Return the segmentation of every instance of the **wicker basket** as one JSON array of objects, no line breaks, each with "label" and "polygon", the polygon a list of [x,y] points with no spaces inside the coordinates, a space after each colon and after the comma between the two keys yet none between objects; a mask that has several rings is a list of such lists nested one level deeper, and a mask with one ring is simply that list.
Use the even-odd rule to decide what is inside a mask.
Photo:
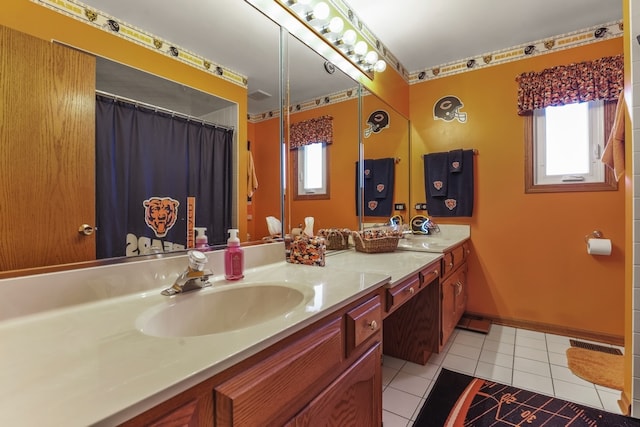
[{"label": "wicker basket", "polygon": [[362,236],[361,232],[353,232],[353,238],[356,251],[368,253],[375,253],[392,252],[396,250],[400,237],[397,235],[391,235],[380,237],[370,238],[366,238]]},{"label": "wicker basket", "polygon": [[318,233],[325,238],[327,250],[341,250],[349,248],[349,236],[352,232],[348,229],[321,229]]}]

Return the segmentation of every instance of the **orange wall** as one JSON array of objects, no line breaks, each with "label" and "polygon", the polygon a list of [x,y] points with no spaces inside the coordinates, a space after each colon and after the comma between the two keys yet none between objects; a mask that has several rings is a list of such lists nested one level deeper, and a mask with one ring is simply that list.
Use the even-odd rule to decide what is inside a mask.
[{"label": "orange wall", "polygon": [[[308,216],[314,216],[314,232],[321,228],[344,227],[357,230],[358,219],[355,208],[355,163],[358,158],[358,141],[357,98],[322,107],[296,113],[290,115],[289,122],[294,123],[325,115],[333,116],[334,143],[329,147],[329,154],[330,200],[293,200],[293,184],[289,180],[286,197],[290,213],[286,219],[287,225],[293,228],[304,222],[304,218]],[[290,178],[293,164],[290,160],[287,165]],[[289,159],[296,155],[296,150],[289,150]]]},{"label": "orange wall", "polygon": [[279,117],[268,120],[248,124],[248,132],[258,183],[258,187],[252,199],[253,220],[247,221],[251,236],[251,240],[258,240],[269,235],[265,217],[272,216],[281,219],[280,192],[280,172],[279,127]]},{"label": "orange wall", "polygon": [[[517,98],[516,75],[526,71],[538,71],[552,66],[623,53],[623,39],[618,38],[571,49],[421,83],[411,86],[410,105],[412,133],[412,201],[425,200],[420,155],[429,152],[446,151],[457,148],[477,148],[475,181],[476,195],[473,218],[440,219],[440,223],[467,223],[471,225],[472,250],[469,268],[470,297],[468,311],[493,317],[551,325],[555,327],[595,332],[620,338],[624,335],[624,209],[625,183],[620,181],[618,191],[532,194],[524,194],[524,161],[523,118],[516,114]],[[462,110],[469,116],[466,124],[433,120],[433,104],[445,95],[456,95],[464,104]],[[591,256],[586,253],[585,234],[599,229],[613,242],[613,254],[608,257]]]},{"label": "orange wall", "polygon": [[[286,199],[288,208],[284,226],[286,232],[304,222],[304,217],[311,216],[315,218],[314,229],[337,227],[345,227],[356,229],[358,224],[355,208],[355,162],[358,156],[357,98],[289,115],[291,123],[326,115],[333,116],[334,143],[330,146],[329,159],[331,200],[309,200],[295,201],[292,197],[292,185],[289,181]],[[271,215],[280,218],[280,207],[278,199],[280,192],[278,133],[279,117],[249,125],[250,132],[254,133],[255,146],[254,159],[258,176],[259,188],[255,195],[254,217],[255,237],[260,238],[268,235],[264,217]],[[291,170],[290,160],[287,168]],[[292,152],[287,150],[290,158]]]},{"label": "orange wall", "polygon": [[[130,42],[80,21],[68,17],[27,0],[13,0],[3,3],[2,14],[0,14],[0,24],[45,40],[55,40],[82,50],[114,60],[153,74],[163,77],[238,103],[238,117],[247,117],[247,89],[226,81],[214,75],[194,68],[168,56]],[[239,155],[238,170],[243,171],[240,175],[238,194],[238,220],[241,239],[246,235],[246,156]],[[240,119],[237,130],[237,138],[243,148],[247,138],[246,121]]]},{"label": "orange wall", "polygon": [[373,81],[362,75],[359,81],[363,86],[379,97],[384,100],[405,118],[409,118],[409,86],[397,71],[393,69],[393,64],[388,64],[387,69],[381,73],[375,73]]}]

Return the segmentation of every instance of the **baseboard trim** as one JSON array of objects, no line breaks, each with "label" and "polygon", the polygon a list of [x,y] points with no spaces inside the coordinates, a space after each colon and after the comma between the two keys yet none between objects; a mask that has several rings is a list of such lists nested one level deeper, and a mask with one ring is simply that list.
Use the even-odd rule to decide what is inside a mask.
[{"label": "baseboard trim", "polygon": [[630,416],[631,416],[631,405],[630,400],[627,395],[625,391],[622,391],[621,394],[620,400],[617,401],[618,404],[623,415]]},{"label": "baseboard trim", "polygon": [[485,314],[472,312],[465,312],[466,315],[484,318],[495,324],[548,333],[567,336],[619,346],[624,346],[624,336],[612,335],[583,330],[564,327],[538,322],[515,319],[500,317],[489,316]]}]

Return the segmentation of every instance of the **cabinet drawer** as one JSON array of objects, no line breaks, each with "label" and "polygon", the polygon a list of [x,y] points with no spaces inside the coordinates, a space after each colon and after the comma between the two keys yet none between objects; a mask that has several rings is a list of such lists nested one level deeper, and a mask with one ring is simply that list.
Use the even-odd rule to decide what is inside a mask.
[{"label": "cabinet drawer", "polygon": [[347,356],[356,348],[371,337],[380,332],[382,325],[382,306],[380,296],[376,296],[366,302],[349,311],[346,316]]},{"label": "cabinet drawer", "polygon": [[389,313],[396,309],[409,299],[413,297],[416,292],[420,289],[420,281],[419,276],[417,273],[416,275],[392,287],[387,289],[387,304],[386,311]]},{"label": "cabinet drawer", "polygon": [[452,252],[454,265],[454,269],[461,265],[464,261],[466,257],[465,254],[465,250],[463,245],[460,245],[453,249]]},{"label": "cabinet drawer", "polygon": [[420,281],[420,286],[421,288],[430,284],[434,280],[439,278],[440,272],[440,263],[435,262],[431,264],[424,269],[420,271],[419,275]]},{"label": "cabinet drawer", "polygon": [[451,251],[445,253],[441,261],[441,277],[444,278],[448,276],[453,270],[454,268],[453,254]]},{"label": "cabinet drawer", "polygon": [[469,247],[467,242],[459,245],[444,254],[441,264],[442,273],[440,277],[445,278],[448,276],[461,265],[465,262],[466,259],[469,252]]},{"label": "cabinet drawer", "polygon": [[466,260],[470,253],[470,246],[469,241],[465,241],[462,245],[463,251],[463,259]]},{"label": "cabinet drawer", "polygon": [[309,400],[309,388],[320,388],[324,382],[328,384],[336,373],[343,359],[343,346],[342,321],[341,317],[305,336],[266,359],[215,388],[215,409],[216,426],[253,426],[282,425],[299,411]]}]

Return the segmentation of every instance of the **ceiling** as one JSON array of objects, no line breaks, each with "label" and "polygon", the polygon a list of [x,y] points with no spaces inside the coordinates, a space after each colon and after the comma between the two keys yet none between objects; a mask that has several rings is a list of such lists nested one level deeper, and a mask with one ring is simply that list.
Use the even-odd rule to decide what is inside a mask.
[{"label": "ceiling", "polygon": [[346,0],[358,16],[398,59],[408,72],[412,72],[520,45],[622,19],[622,0],[450,0],[446,1],[402,0],[403,7],[397,7],[397,3],[386,0]]},{"label": "ceiling", "polygon": [[[622,0],[452,0],[446,1],[404,0],[400,3],[387,0],[346,0],[356,14],[394,55],[408,72],[418,71],[436,66],[615,21],[622,20]],[[85,4],[173,44],[247,76],[249,94],[259,89],[273,96],[261,101],[249,99],[249,114],[256,114],[278,108],[278,56],[279,34],[278,27],[246,2],[238,0],[192,0],[185,2],[170,0],[84,0]],[[291,74],[291,103],[309,100],[357,85],[339,72],[331,76],[324,71],[324,60],[296,40],[289,43]],[[195,105],[191,111],[178,111],[199,116],[207,107],[205,101],[182,101],[178,103]],[[119,71],[111,69],[100,79],[107,89],[116,84],[105,82],[110,75],[112,81]],[[146,86],[128,75],[128,91]],[[140,99],[169,109],[171,105],[161,105],[162,100],[149,101]]]}]

